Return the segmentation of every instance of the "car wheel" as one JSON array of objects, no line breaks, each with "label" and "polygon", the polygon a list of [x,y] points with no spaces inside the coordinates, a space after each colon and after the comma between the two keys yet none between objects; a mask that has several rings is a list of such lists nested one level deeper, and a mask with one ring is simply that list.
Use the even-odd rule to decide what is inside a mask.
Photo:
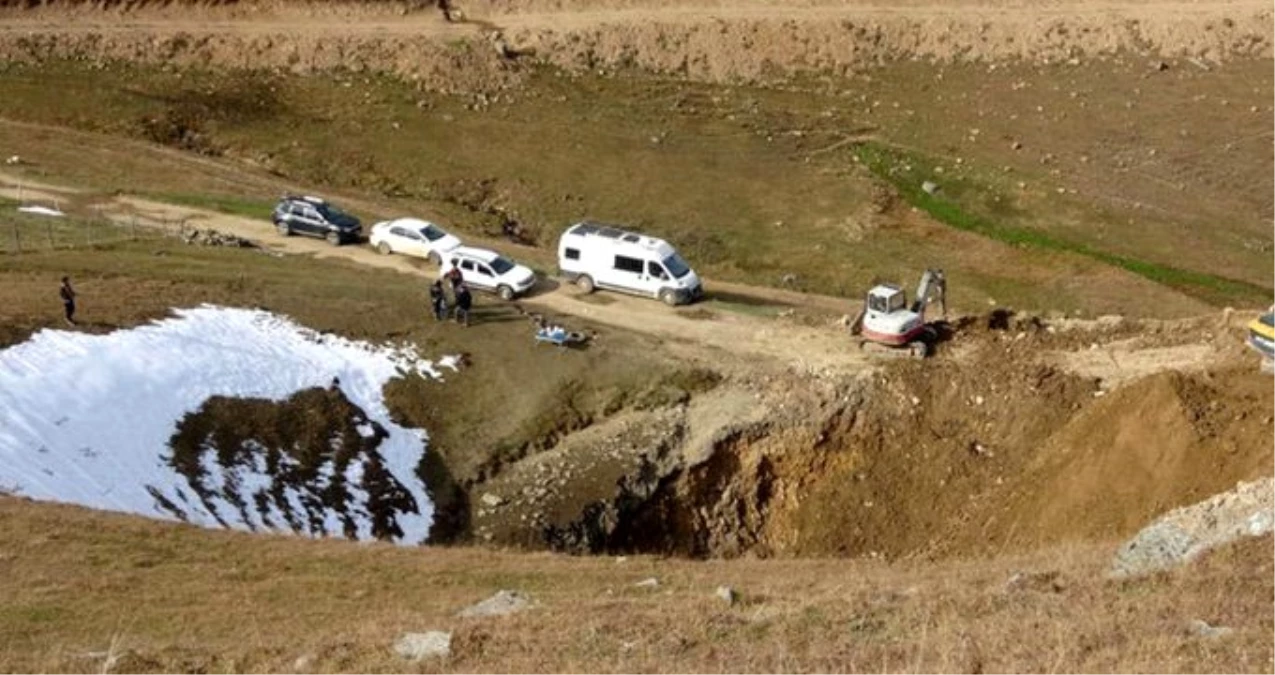
[{"label": "car wheel", "polygon": [[385,255],[389,255],[393,253],[391,246],[386,242],[382,242],[377,245],[377,250],[379,254]]},{"label": "car wheel", "polygon": [[671,307],[677,305],[677,296],[675,292],[671,290],[666,289],[659,292],[659,298],[662,302]]},{"label": "car wheel", "polygon": [[920,359],[926,358],[929,354],[929,347],[926,342],[917,340],[908,344],[908,350],[913,357]]},{"label": "car wheel", "polygon": [[512,288],[502,284],[497,290],[498,295],[502,300],[509,301],[514,299],[514,292]]},{"label": "car wheel", "polygon": [[576,280],[576,284],[584,293],[592,293],[595,289],[594,280],[588,275],[581,275]]},{"label": "car wheel", "polygon": [[279,221],[275,224],[280,235],[287,237],[292,235],[292,230],[290,224],[286,221]]},{"label": "car wheel", "polygon": [[434,265],[441,265],[442,259],[438,252],[434,251],[430,251],[427,256],[429,262]]},{"label": "car wheel", "polygon": [[340,233],[333,231],[329,231],[325,238],[329,243],[334,246],[339,246],[341,243]]}]

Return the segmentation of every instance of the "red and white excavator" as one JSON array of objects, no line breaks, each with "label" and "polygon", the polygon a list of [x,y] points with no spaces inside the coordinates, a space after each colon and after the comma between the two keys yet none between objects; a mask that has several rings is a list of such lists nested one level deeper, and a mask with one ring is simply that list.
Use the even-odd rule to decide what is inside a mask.
[{"label": "red and white excavator", "polygon": [[907,301],[906,292],[897,284],[879,284],[869,290],[863,307],[850,326],[850,334],[858,336],[861,349],[876,345],[892,348],[907,348],[912,355],[922,359],[929,355],[938,336],[937,331],[925,320],[925,312],[929,303],[936,298],[940,303],[944,319],[947,315],[946,296],[946,279],[942,269],[929,269],[924,272],[911,305]]}]

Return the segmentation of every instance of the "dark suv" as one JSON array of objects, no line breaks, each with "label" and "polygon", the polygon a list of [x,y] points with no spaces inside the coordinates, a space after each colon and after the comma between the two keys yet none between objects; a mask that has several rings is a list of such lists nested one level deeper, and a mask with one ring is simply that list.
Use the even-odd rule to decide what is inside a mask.
[{"label": "dark suv", "polygon": [[308,196],[285,196],[275,208],[272,219],[280,234],[290,237],[293,233],[324,238],[333,245],[340,245],[346,242],[358,242],[361,238],[361,225],[359,220],[321,199]]}]

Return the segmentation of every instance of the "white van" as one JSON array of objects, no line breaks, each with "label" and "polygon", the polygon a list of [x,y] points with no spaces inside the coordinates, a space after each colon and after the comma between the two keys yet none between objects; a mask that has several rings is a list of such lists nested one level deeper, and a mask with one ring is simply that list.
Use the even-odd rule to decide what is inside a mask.
[{"label": "white van", "polygon": [[566,230],[560,238],[558,253],[558,267],[566,277],[587,292],[592,292],[595,287],[657,298],[669,305],[689,303],[702,297],[702,285],[698,276],[667,242],[610,226],[586,221],[574,225]]}]

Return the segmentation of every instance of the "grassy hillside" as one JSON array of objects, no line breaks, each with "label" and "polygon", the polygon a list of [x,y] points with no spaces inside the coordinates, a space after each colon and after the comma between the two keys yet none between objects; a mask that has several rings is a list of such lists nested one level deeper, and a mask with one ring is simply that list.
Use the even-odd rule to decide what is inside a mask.
[{"label": "grassy hillside", "polygon": [[[1139,73],[1068,71],[1084,99],[1051,92],[1031,99],[997,94],[999,83],[1015,79],[1040,89],[1061,73],[1039,68],[1003,69],[984,77],[971,67],[954,68],[937,80],[902,64],[877,75],[804,83],[785,89],[684,83],[637,74],[606,78],[534,70],[522,85],[492,97],[427,93],[394,78],[336,73],[303,77],[244,71],[170,71],[118,64],[104,68],[54,62],[39,68],[14,65],[0,73],[5,91],[0,117],[84,129],[172,146],[193,158],[217,158],[252,165],[310,189],[373,199],[389,212],[426,214],[464,233],[497,234],[506,219],[520,224],[547,250],[566,225],[585,217],[621,222],[669,238],[710,278],[856,297],[875,279],[912,282],[924,267],[939,266],[949,271],[955,306],[973,309],[992,303],[1027,309],[1170,316],[1191,314],[1215,304],[1262,305],[1269,294],[1269,235],[1261,225],[1269,208],[1245,189],[1240,198],[1219,199],[1233,160],[1250,161],[1250,137],[1225,160],[1200,146],[1209,140],[1172,136],[1165,124],[1114,144],[1101,141],[1127,122],[1117,112],[1076,127],[1084,108],[1036,117],[1030,102],[1047,97],[1051,105],[1112,104],[1122,83],[1144,87],[1166,106],[1228,86],[1217,80],[1144,83]],[[259,214],[279,192],[252,181],[133,165],[54,150],[29,128],[6,131],[0,140],[35,163],[28,173],[248,215]],[[855,145],[871,138],[882,147],[906,149],[906,172],[892,177],[873,171]],[[943,200],[966,217],[955,222],[909,199],[926,179],[941,185]],[[1124,186],[1135,175],[1157,176],[1129,189],[1124,201],[1089,186],[1093,181]],[[1171,149],[1174,158],[1132,162],[1122,157],[1146,145]],[[1022,246],[1022,239],[995,236],[1010,230],[1067,246]],[[977,111],[966,96],[973,87],[988,93]],[[1269,86],[1269,72],[1254,72],[1260,86]],[[1179,185],[1185,161],[1198,165]],[[1234,119],[1244,129],[1262,116]]]},{"label": "grassy hillside", "polygon": [[[997,561],[899,564],[839,560],[696,562],[649,558],[584,558],[460,549],[411,549],[209,531],[0,497],[0,660],[0,670],[165,672],[180,671],[672,671],[1062,671],[1259,672],[1271,668],[1272,568],[1269,537],[1224,549],[1182,571],[1139,581],[1109,582],[1103,576],[1113,546],[1086,546]],[[413,665],[393,656],[390,645],[403,631],[452,630],[452,657]],[[538,606],[508,617],[458,619],[454,613],[505,588],[526,592]],[[1187,623],[1197,619],[1235,629],[1223,639],[1193,636]],[[732,585],[741,599],[732,607],[715,596],[718,585]],[[635,586],[654,577],[656,588]]]}]

